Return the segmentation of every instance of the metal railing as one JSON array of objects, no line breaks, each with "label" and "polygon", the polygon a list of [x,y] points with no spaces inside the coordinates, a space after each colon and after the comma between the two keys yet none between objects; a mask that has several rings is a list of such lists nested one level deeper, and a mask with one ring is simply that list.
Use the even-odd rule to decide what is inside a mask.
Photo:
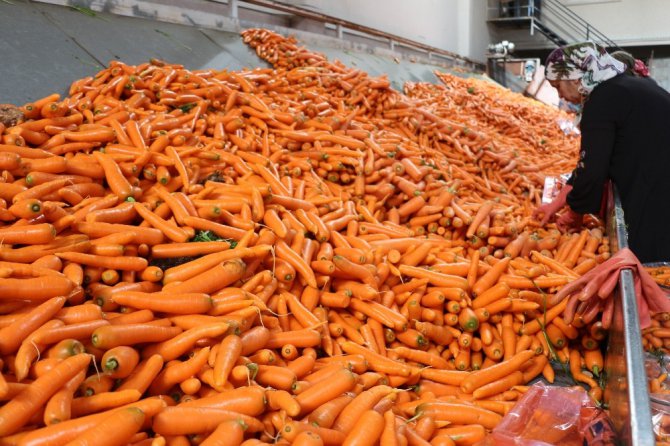
[{"label": "metal railing", "polygon": [[498,1],[493,13],[498,20],[527,20],[530,24],[531,35],[537,31],[557,45],[562,45],[569,42],[591,40],[607,48],[619,49],[616,43],[580,16],[557,0],[522,0],[518,1]]},{"label": "metal railing", "polygon": [[543,0],[534,18],[554,32],[559,31],[558,35],[568,42],[590,40],[605,47],[618,49],[617,44],[600,31],[569,8],[556,0]]},{"label": "metal railing", "polygon": [[[605,391],[605,399],[610,409],[610,416],[621,444],[635,446],[653,446],[655,442],[651,416],[650,399],[647,389],[647,380],[644,365],[644,356],[634,282],[634,277],[631,269],[622,269],[620,273],[619,284],[615,293],[615,304],[613,322],[610,330],[605,365],[607,380]],[[615,188],[611,187],[608,192],[608,209],[607,232],[613,254],[619,250],[628,247],[624,216],[619,196]]]}]

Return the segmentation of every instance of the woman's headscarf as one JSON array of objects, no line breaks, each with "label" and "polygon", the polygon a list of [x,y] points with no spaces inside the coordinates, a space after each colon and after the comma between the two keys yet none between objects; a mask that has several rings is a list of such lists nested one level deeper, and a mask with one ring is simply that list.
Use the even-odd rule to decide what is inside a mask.
[{"label": "woman's headscarf", "polygon": [[604,48],[592,42],[583,42],[558,48],[551,52],[546,61],[545,76],[547,80],[581,80],[580,93],[588,96],[597,85],[620,74],[625,72],[626,68],[625,64],[617,60],[607,53]]}]

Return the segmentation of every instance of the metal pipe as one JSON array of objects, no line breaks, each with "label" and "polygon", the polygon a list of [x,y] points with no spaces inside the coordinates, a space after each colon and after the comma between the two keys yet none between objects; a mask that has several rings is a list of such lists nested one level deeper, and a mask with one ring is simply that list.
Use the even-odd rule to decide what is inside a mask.
[{"label": "metal pipe", "polygon": [[238,0],[230,0],[229,6],[230,8],[230,14],[233,19],[238,19]]},{"label": "metal pipe", "polygon": [[[615,309],[613,322],[608,342],[606,362],[607,384],[605,393],[610,409],[610,415],[618,435],[623,444],[635,446],[655,446],[655,440],[651,422],[651,412],[640,330],[633,275],[630,269],[620,271],[619,285],[615,297]],[[608,194],[608,212],[607,231],[613,253],[628,247],[624,216],[619,196],[616,190],[613,186]]]}]

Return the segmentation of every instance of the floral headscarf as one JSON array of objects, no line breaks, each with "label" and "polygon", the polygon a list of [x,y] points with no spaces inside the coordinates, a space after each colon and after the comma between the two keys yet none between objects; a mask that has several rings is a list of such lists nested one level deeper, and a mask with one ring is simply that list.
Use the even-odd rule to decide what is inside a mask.
[{"label": "floral headscarf", "polygon": [[546,62],[545,76],[547,80],[581,80],[580,93],[588,96],[597,85],[620,74],[625,72],[626,68],[625,64],[617,60],[608,54],[604,48],[592,42],[583,42],[558,48],[551,52]]}]

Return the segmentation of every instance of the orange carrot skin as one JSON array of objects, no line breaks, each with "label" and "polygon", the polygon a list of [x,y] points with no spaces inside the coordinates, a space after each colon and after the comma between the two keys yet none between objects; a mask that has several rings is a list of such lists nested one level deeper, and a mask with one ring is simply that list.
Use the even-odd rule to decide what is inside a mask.
[{"label": "orange carrot skin", "polygon": [[85,354],[81,354],[65,359],[46,374],[35,381],[26,389],[6,404],[0,408],[0,436],[6,436],[14,433],[21,428],[40,407],[44,405],[51,396],[62,386],[88,365],[91,357]]},{"label": "orange carrot skin", "polygon": [[103,420],[96,426],[84,432],[66,445],[69,446],[81,446],[89,444],[94,441],[97,444],[112,445],[121,442],[129,441],[135,433],[139,431],[145,419],[145,413],[141,410],[135,407],[131,407],[116,411]]}]

